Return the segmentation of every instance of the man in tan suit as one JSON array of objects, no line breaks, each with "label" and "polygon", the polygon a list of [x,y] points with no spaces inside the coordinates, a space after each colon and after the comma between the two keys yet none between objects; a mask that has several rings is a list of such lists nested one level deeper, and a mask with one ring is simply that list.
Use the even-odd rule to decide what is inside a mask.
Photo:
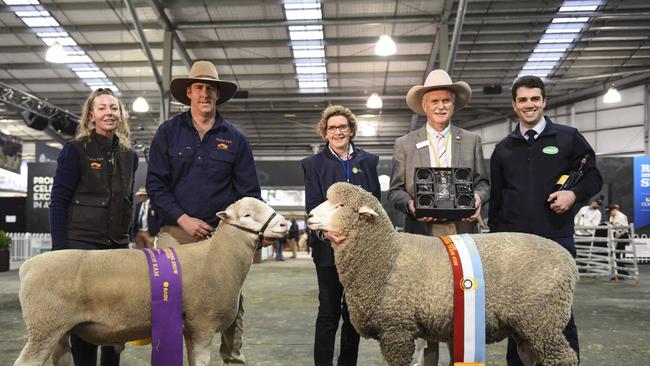
[{"label": "man in tan suit", "polygon": [[[398,210],[406,214],[404,229],[406,232],[425,235],[441,236],[459,233],[470,233],[478,231],[476,223],[480,215],[481,206],[489,199],[489,183],[479,135],[450,124],[454,112],[467,104],[471,97],[471,90],[468,84],[461,81],[453,83],[449,75],[443,70],[434,70],[427,77],[424,84],[413,86],[409,91],[406,98],[408,106],[416,113],[427,116],[427,124],[423,127],[397,139],[395,143],[389,193],[388,198]],[[477,210],[471,217],[462,220],[452,221],[436,217],[425,217],[416,219],[414,202],[415,192],[414,172],[416,167],[458,167],[471,168],[473,175],[473,185]],[[437,365],[438,353],[436,344],[430,344],[424,353],[424,361],[421,366]]]}]

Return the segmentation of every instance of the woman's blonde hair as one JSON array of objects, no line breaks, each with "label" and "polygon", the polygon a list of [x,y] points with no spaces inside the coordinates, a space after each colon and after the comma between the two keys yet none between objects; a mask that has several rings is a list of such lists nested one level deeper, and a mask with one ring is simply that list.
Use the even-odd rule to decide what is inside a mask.
[{"label": "woman's blonde hair", "polygon": [[328,119],[334,116],[342,116],[346,118],[348,122],[350,130],[350,141],[352,141],[356,135],[357,127],[357,121],[356,116],[352,113],[350,109],[340,105],[330,105],[324,109],[321,113],[321,118],[318,127],[318,131],[322,138],[327,141],[327,123]]},{"label": "woman's blonde hair", "polygon": [[119,144],[123,149],[131,149],[130,136],[130,130],[128,121],[129,117],[128,112],[120,98],[115,95],[111,89],[107,88],[100,88],[93,91],[86,100],[83,106],[80,124],[75,139],[78,140],[89,138],[92,128],[89,126],[91,123],[89,115],[93,107],[95,98],[101,95],[109,95],[115,97],[119,103],[120,120],[115,133],[118,139]]}]

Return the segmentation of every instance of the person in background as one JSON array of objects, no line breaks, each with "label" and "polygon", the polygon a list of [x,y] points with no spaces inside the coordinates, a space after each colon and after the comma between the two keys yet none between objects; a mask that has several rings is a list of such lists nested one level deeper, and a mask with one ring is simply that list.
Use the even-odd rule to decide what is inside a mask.
[{"label": "person in background", "polygon": [[[129,140],[130,131],[128,121],[128,114],[121,100],[109,88],[101,88],[92,92],[83,105],[81,120],[75,139],[65,144],[58,158],[49,207],[50,230],[52,239],[52,250],[72,249],[95,250],[123,249],[128,247],[130,230],[133,214],[133,194],[134,174],[138,164],[137,154],[132,150]],[[84,340],[73,332],[69,337],[75,366],[97,365],[97,346]],[[101,346],[100,366],[118,366],[120,357],[113,346]]]},{"label": "person in background", "polygon": [[[602,215],[600,209],[602,206],[602,201],[598,199],[591,201],[589,206],[583,206],[574,217],[574,226],[597,226],[600,224]],[[579,236],[593,236],[595,232],[595,229],[576,229],[575,234]]]},{"label": "person in background", "polygon": [[[611,224],[617,226],[628,226],[629,224],[627,216],[620,211],[620,206],[617,204],[610,204],[608,207],[609,215],[607,221]],[[625,258],[625,253],[623,253],[628,243],[627,241],[623,241],[619,242],[617,240],[616,245],[616,251],[615,257],[619,260]],[[614,239],[629,239],[629,228],[622,228],[614,231]],[[617,263],[617,266],[622,267],[626,267],[626,263]]]},{"label": "person in background", "polygon": [[292,257],[290,258],[296,258],[297,256],[297,250],[298,242],[300,238],[300,231],[299,227],[295,218],[292,218],[288,233],[288,239],[291,247],[292,253]]},{"label": "person in background", "polygon": [[[327,143],[320,153],[302,160],[305,183],[305,200],[307,213],[326,200],[327,189],[336,182],[346,182],[360,186],[374,195],[377,199],[381,201],[380,188],[377,172],[378,157],[363,150],[353,143],[357,128],[356,116],[346,107],[338,105],[330,105],[322,111],[318,127],[319,134]],[[357,365],[359,335],[351,324],[343,291],[343,287],[339,280],[334,260],[334,253],[329,241],[319,238],[316,232],[311,232],[308,240],[311,247],[313,260],[315,264],[319,291],[319,305],[315,331],[314,350],[314,366],[333,365],[336,333],[342,316],[343,320],[340,341],[340,350],[337,365],[342,366]]]},{"label": "person in background", "polygon": [[279,261],[284,261],[284,257],[283,253],[285,244],[287,243],[287,237],[283,237],[276,240],[275,255],[276,260]]},{"label": "person in background", "polygon": [[[573,207],[576,202],[585,202],[600,191],[603,181],[597,166],[594,150],[576,128],[554,123],[543,113],[546,102],[546,90],[543,81],[535,76],[521,76],[514,81],[512,88],[512,106],[519,120],[514,130],[496,145],[491,158],[491,195],[488,224],[491,232],[520,232],[534,234],[553,240],[564,248],[575,258],[576,250],[574,243],[574,214]],[[576,169],[587,154],[589,158],[584,166],[582,178],[571,188],[555,191],[558,178]],[[563,332],[569,344],[580,360],[578,333],[572,313],[569,321]],[[518,355],[516,342],[513,337],[508,337],[507,362],[508,366],[523,365]]]},{"label": "person in background", "polygon": [[140,201],[136,204],[134,214],[134,221],[132,227],[131,238],[135,243],[137,249],[153,248],[154,240],[160,228],[159,214],[158,216],[147,194],[145,187],[140,187],[136,193],[136,195]]},{"label": "person in background", "polygon": [[[237,89],[237,84],[219,79],[216,67],[209,61],[197,61],[192,66],[189,77],[172,79],[170,90],[175,99],[190,108],[161,124],[153,137],[150,150],[146,187],[156,210],[163,218],[157,244],[160,248],[193,243],[207,238],[214,230],[219,221],[216,213],[225,209],[240,198],[247,197],[261,199],[260,185],[251,147],[245,134],[223,117],[217,110],[217,106],[226,102],[233,97]],[[233,324],[222,332],[220,354],[225,364],[245,364],[245,358],[241,351],[243,340],[243,296],[240,294],[238,314]],[[262,241],[263,246],[271,245],[274,241]]]}]

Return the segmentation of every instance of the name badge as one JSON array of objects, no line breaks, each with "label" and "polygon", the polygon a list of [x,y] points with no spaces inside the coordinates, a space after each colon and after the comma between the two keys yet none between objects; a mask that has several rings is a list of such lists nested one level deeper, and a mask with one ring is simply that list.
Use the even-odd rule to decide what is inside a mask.
[{"label": "name badge", "polygon": [[425,141],[422,141],[416,144],[416,148],[418,149],[429,146],[429,144],[428,140],[423,140]]}]

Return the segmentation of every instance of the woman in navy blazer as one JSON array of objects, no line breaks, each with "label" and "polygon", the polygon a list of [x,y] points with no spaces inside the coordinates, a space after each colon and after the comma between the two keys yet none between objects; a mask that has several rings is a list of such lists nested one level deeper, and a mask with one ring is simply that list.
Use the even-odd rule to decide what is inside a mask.
[{"label": "woman in navy blazer", "polygon": [[[306,207],[307,213],[326,200],[327,189],[336,182],[347,182],[360,186],[373,194],[377,199],[381,199],[377,170],[378,157],[357,147],[352,141],[356,134],[357,127],[356,116],[347,108],[337,105],[326,107],[322,113],[318,128],[319,134],[327,143],[321,152],[302,160],[304,174]],[[316,323],[314,349],[314,366],[332,365],[335,345],[335,339],[341,315],[343,319],[338,366],[356,365],[358,352],[359,335],[350,322],[342,286],[339,280],[335,265],[333,250],[329,242],[321,240],[312,232],[307,242],[312,248],[312,255],[316,268],[319,290],[319,307]]]}]

